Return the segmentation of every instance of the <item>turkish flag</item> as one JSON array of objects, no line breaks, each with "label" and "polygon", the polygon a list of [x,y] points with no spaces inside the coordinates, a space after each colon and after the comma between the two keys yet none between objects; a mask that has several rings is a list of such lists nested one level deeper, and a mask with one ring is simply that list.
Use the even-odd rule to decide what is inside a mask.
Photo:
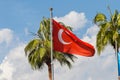
[{"label": "turkish flag", "polygon": [[94,55],[95,51],[94,47],[91,45],[85,42],[84,42],[77,37],[69,30],[59,23],[54,20],[52,20],[53,26],[53,49],[56,51],[67,53],[72,54],[80,55],[89,57]]}]

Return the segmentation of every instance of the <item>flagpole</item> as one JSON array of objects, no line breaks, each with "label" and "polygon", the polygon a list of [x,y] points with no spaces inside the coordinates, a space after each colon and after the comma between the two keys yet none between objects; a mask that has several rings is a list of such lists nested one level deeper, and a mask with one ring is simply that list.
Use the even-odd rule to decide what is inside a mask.
[{"label": "flagpole", "polygon": [[53,13],[52,14],[53,8],[50,8],[50,27],[51,39],[51,67],[52,71],[51,69],[52,73],[52,80],[54,80],[54,70],[53,57],[53,43],[52,40],[53,42],[52,33],[52,29],[53,31],[52,27],[52,23]]}]

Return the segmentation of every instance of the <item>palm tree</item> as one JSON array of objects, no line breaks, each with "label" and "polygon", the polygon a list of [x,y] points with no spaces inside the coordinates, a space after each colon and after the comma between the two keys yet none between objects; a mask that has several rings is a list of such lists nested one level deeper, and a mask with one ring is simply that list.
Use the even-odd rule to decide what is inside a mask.
[{"label": "palm tree", "polygon": [[[32,67],[32,69],[37,70],[35,69],[40,69],[44,68],[45,63],[48,67],[49,79],[50,80],[52,80],[51,65],[51,56],[50,58],[51,50],[51,45],[50,30],[50,19],[43,18],[43,21],[41,21],[39,30],[38,31],[36,35],[35,33],[36,37],[37,38],[35,38],[28,43],[25,48],[25,53],[28,57],[28,60]],[[53,53],[53,60],[57,60],[61,65],[67,65],[70,69],[71,67],[71,62],[74,62],[74,58],[76,58],[76,57],[70,54],[65,54],[60,52],[54,51],[53,50],[54,55]]]},{"label": "palm tree", "polygon": [[107,45],[108,44],[110,44],[114,48],[116,53],[117,53],[120,46],[120,33],[119,35],[120,31],[120,12],[119,14],[117,10],[116,9],[113,15],[110,10],[110,14],[111,12],[110,20],[106,18],[108,17],[105,16],[105,14],[101,13],[96,14],[95,18],[94,19],[94,23],[98,25],[100,29],[97,35],[96,45],[99,56],[102,50],[103,51]]}]

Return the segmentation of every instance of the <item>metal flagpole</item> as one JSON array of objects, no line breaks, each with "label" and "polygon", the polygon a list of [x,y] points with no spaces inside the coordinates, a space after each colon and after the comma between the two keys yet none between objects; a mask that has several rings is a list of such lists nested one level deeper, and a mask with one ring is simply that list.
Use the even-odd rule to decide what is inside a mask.
[{"label": "metal flagpole", "polygon": [[51,39],[51,63],[52,75],[52,80],[54,80],[54,70],[53,57],[53,43],[52,40],[53,42],[52,33],[52,24],[53,12],[52,14],[53,8],[50,8],[50,27]]}]

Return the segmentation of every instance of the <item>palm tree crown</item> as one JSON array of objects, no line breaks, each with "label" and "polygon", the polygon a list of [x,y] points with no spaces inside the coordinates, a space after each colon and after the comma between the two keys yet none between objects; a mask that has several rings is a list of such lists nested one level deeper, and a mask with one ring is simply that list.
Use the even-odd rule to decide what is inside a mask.
[{"label": "palm tree crown", "polygon": [[[43,18],[43,21],[41,21],[39,30],[38,31],[36,35],[35,33],[36,37],[36,38],[32,40],[26,45],[25,49],[25,53],[28,57],[28,60],[32,67],[32,69],[42,69],[44,67],[45,63],[48,67],[49,76],[50,80],[51,80],[51,60],[50,56],[51,52],[51,42],[50,38],[51,40],[50,35],[50,19]],[[64,54],[60,52],[54,51],[53,52],[53,59],[56,60],[62,65],[66,64],[70,69],[71,67],[71,62],[74,62],[74,58],[76,57],[70,54]]]},{"label": "palm tree crown", "polygon": [[119,14],[117,10],[115,10],[114,14],[111,14],[110,19],[109,21],[106,16],[104,15],[106,14],[100,13],[96,14],[95,18],[94,19],[94,23],[98,25],[100,28],[99,33],[98,31],[96,45],[98,53],[100,54],[102,50],[103,51],[104,50],[106,45],[109,44],[111,44],[115,50],[115,42],[117,42],[117,52],[119,47],[120,47],[120,33],[119,35],[120,29],[120,12]]}]

